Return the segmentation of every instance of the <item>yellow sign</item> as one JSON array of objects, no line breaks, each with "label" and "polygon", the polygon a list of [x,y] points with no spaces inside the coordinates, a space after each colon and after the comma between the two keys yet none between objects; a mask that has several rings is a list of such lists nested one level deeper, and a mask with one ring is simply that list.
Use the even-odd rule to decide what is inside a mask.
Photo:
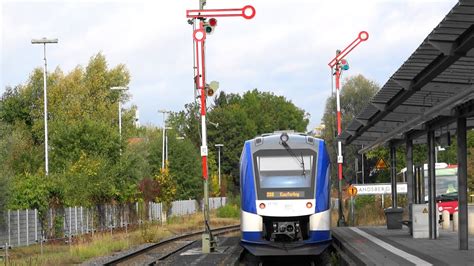
[{"label": "yellow sign", "polygon": [[383,170],[387,168],[387,166],[385,162],[381,157],[377,162],[376,165],[376,169],[381,170]]},{"label": "yellow sign", "polygon": [[424,208],[422,212],[423,213],[428,213],[428,212],[427,208]]},{"label": "yellow sign", "polygon": [[283,198],[292,197],[300,197],[300,193],[296,192],[280,192],[279,195],[279,197]]},{"label": "yellow sign", "polygon": [[295,191],[281,192],[277,192],[269,191],[267,192],[266,193],[266,197],[269,198],[299,198],[304,197],[304,192],[302,191]]},{"label": "yellow sign", "polygon": [[350,187],[349,185],[348,191],[347,189],[349,195],[352,196],[356,196],[357,194],[357,188],[351,185]]}]

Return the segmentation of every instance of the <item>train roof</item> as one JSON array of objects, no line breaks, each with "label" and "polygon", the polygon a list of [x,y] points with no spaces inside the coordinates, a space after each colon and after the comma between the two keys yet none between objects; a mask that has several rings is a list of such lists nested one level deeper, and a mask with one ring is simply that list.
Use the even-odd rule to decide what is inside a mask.
[{"label": "train roof", "polygon": [[259,135],[252,139],[247,140],[247,141],[254,142],[259,146],[262,142],[269,143],[278,143],[280,142],[283,135],[286,134],[289,139],[291,143],[310,143],[308,144],[317,143],[324,143],[324,140],[304,133],[296,132],[295,132],[291,130],[286,130],[284,131],[276,131],[272,133],[267,133]]},{"label": "train roof", "polygon": [[[437,172],[441,170],[448,170],[444,172],[448,172],[451,170],[455,170],[457,173],[457,168],[458,168],[457,164],[449,164],[442,162],[438,163],[435,163],[435,169]],[[423,166],[425,173],[428,169],[428,164],[425,163]],[[400,170],[402,171],[399,172],[403,173],[407,171],[407,169],[406,167]]]},{"label": "train roof", "polygon": [[320,140],[324,141],[323,139],[312,136],[305,133],[297,132],[296,132],[293,130],[283,130],[279,131],[275,131],[271,133],[264,133],[255,137],[254,139],[262,137],[260,138],[263,138],[277,135],[279,136],[284,133],[286,133],[289,135],[295,135],[305,137],[310,137],[316,140]]}]

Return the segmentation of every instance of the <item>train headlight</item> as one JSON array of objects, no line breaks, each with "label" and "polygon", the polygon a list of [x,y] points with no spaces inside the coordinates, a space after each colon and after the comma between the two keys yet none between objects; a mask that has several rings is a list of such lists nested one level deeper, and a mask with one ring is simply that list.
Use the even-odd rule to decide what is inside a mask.
[{"label": "train headlight", "polygon": [[263,209],[267,206],[263,203],[260,203],[259,206],[262,210]]},{"label": "train headlight", "polygon": [[307,202],[306,205],[307,208],[312,208],[312,206],[313,206],[311,202]]},{"label": "train headlight", "polygon": [[289,137],[287,133],[282,133],[280,137],[280,140],[284,143],[286,143],[289,139]]}]

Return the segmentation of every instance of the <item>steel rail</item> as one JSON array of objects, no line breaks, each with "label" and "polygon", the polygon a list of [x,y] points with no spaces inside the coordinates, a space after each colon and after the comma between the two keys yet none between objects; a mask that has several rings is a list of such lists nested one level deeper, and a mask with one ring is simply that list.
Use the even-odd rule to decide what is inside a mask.
[{"label": "steel rail", "polygon": [[[180,240],[191,237],[199,235],[205,232],[207,232],[204,230],[194,232],[180,235],[168,238],[156,243],[136,251],[126,255],[121,256],[117,258],[111,260],[103,265],[116,265],[130,260],[137,256],[145,254],[149,251],[161,246]],[[239,225],[235,225],[216,228],[211,230],[218,233],[216,235],[232,232],[240,229],[240,223]],[[173,254],[185,247],[185,246],[171,252],[166,255],[160,258],[167,257]]]}]

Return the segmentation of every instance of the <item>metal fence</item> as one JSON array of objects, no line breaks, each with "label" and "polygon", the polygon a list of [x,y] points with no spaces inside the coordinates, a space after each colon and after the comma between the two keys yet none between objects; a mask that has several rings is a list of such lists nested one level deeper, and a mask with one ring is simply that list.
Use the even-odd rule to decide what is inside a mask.
[{"label": "metal fence", "polygon": [[[123,205],[100,205],[93,208],[85,208],[80,206],[57,209],[49,209],[42,218],[37,210],[8,210],[4,216],[0,228],[0,246],[7,245],[12,247],[25,246],[40,242],[43,232],[45,240],[71,237],[92,232],[110,230],[126,227],[130,225],[143,223],[144,221],[159,222],[164,221],[163,203],[158,203],[150,202],[146,204],[137,202]],[[182,200],[172,202],[171,206],[165,216],[180,216],[193,214],[201,210],[200,205],[196,200]],[[209,203],[210,209],[215,209],[225,205],[227,201],[225,197],[209,198]]]},{"label": "metal fence", "polygon": [[41,225],[38,219],[38,212],[35,210],[16,210],[14,211],[8,210],[5,219],[6,220],[4,228],[0,232],[0,244],[3,245],[7,243],[12,246],[24,246],[29,245],[38,241],[41,237]]}]

